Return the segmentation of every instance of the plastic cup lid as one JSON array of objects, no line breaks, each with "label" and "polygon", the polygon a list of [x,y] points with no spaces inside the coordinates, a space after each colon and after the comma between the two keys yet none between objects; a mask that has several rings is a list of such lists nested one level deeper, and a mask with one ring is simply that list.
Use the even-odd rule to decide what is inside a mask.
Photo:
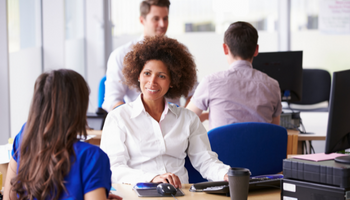
[{"label": "plastic cup lid", "polygon": [[246,168],[243,168],[231,167],[228,172],[228,174],[227,172],[228,176],[230,176],[249,175],[250,177],[251,173],[250,170]]}]

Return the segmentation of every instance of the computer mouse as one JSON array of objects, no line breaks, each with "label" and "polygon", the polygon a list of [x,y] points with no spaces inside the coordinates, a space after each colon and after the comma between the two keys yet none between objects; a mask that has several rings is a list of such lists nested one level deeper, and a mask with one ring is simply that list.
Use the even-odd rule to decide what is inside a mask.
[{"label": "computer mouse", "polygon": [[168,183],[161,183],[157,185],[157,191],[160,195],[164,196],[168,196],[175,195],[177,193],[177,189],[172,185]]}]

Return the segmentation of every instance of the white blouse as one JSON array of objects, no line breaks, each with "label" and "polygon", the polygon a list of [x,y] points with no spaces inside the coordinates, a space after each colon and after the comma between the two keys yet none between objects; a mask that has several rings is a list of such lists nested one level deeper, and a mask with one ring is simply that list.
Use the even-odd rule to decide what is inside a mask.
[{"label": "white blouse", "polygon": [[106,152],[110,160],[113,183],[125,183],[134,184],[138,182],[150,182],[154,177],[168,172],[176,174],[183,184],[188,183],[188,173],[184,166],[187,153],[194,168],[198,170],[203,177],[214,181],[223,180],[230,166],[222,164],[215,152],[211,151],[210,145],[206,131],[196,114],[191,111],[173,104],[166,103],[159,123],[150,116],[145,110],[140,95],[135,101],[123,105],[110,112],[106,118],[102,134],[100,148]]}]

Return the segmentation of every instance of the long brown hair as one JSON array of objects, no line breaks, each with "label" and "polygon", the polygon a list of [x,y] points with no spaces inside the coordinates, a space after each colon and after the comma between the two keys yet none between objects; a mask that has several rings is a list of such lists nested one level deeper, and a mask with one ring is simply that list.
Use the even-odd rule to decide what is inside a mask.
[{"label": "long brown hair", "polygon": [[12,190],[18,194],[20,199],[52,199],[57,200],[66,189],[64,183],[64,178],[69,172],[73,161],[74,163],[75,155],[73,145],[77,140],[77,135],[86,137],[86,114],[88,106],[89,90],[88,86],[83,77],[74,71],[66,69],[59,69],[48,73],[44,73],[38,77],[35,84],[34,93],[28,118],[22,137],[21,143],[19,149],[19,164],[17,176],[11,180]]}]

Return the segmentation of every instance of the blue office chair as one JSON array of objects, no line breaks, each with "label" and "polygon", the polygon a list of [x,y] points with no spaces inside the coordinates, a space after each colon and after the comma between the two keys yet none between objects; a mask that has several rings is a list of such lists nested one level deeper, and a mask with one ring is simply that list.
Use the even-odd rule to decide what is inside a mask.
[{"label": "blue office chair", "polygon": [[185,161],[185,168],[187,169],[189,177],[189,183],[193,183],[194,185],[194,183],[205,182],[209,180],[203,178],[199,172],[193,167],[190,161],[188,156],[186,156]]},{"label": "blue office chair", "polygon": [[105,86],[106,76],[104,76],[101,80],[99,84],[98,95],[98,107],[101,108],[102,108],[102,105],[104,101],[105,91]]},{"label": "blue office chair", "polygon": [[[252,176],[271,174],[275,174],[281,172],[283,169],[283,161],[286,157],[287,147],[287,130],[283,127],[267,123],[251,122],[246,122],[242,123],[236,123],[227,125],[213,129],[208,132],[208,135],[212,150],[217,153],[220,161],[232,167],[242,167],[250,169]],[[189,183],[196,183],[206,181],[190,164],[188,158],[187,158],[185,166],[189,174]]]},{"label": "blue office chair", "polygon": [[107,113],[102,107],[103,101],[104,103],[105,86],[106,76],[104,76],[101,80],[99,85],[98,96],[98,107],[95,113],[92,113],[88,112],[87,115],[87,122],[89,127],[95,130],[102,130]]},{"label": "blue office chair", "polygon": [[331,81],[331,76],[329,72],[325,70],[321,69],[303,69],[303,80],[302,93],[302,97],[301,101],[291,103],[291,108],[303,112],[328,112],[328,107],[313,107],[317,104],[323,102],[329,102],[330,95]]},{"label": "blue office chair", "polygon": [[283,127],[268,123],[250,122],[245,122],[243,123],[236,123],[216,128],[209,131],[208,134],[212,150],[218,154],[219,160],[232,167],[240,167],[249,168],[253,176],[268,174],[273,174],[282,172],[283,168],[283,161],[286,157],[287,147],[287,130]]}]

